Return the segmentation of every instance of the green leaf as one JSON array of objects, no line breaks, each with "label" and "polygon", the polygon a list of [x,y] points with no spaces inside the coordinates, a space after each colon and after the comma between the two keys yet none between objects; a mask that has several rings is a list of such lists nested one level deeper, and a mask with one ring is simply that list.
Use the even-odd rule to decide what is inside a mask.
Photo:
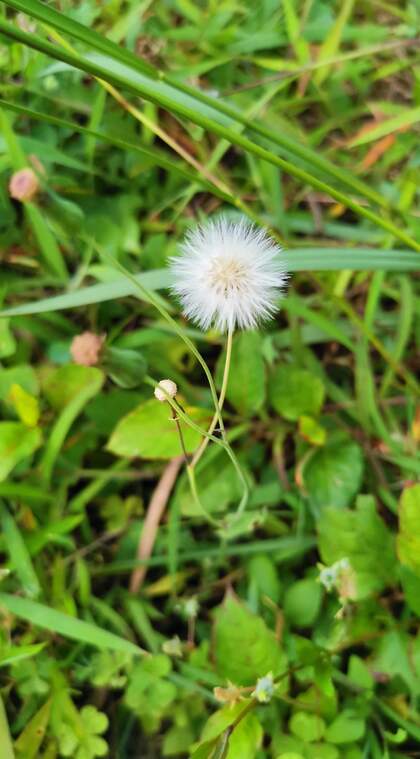
[{"label": "green leaf", "polygon": [[38,399],[30,394],[18,384],[12,384],[9,397],[14,407],[17,414],[22,422],[29,427],[35,427],[39,421],[40,411]]},{"label": "green leaf", "polygon": [[[228,748],[227,752],[224,756],[228,759],[254,759],[258,748],[260,748],[263,736],[263,731],[260,723],[255,714],[251,712],[246,715],[239,723],[229,737]],[[202,737],[203,741],[210,741],[218,737],[219,739],[224,737],[224,732],[235,720],[242,711],[246,708],[247,702],[243,701],[234,705],[227,705],[210,716],[203,730]],[[217,756],[216,752],[213,756]]]},{"label": "green leaf", "polygon": [[146,658],[136,664],[130,675],[125,695],[125,704],[137,714],[148,732],[158,729],[160,723],[167,710],[171,708],[177,694],[176,686],[168,678],[172,669],[171,659],[164,654],[157,654]]},{"label": "green leaf", "polygon": [[364,466],[362,450],[358,444],[350,440],[342,440],[334,444],[332,440],[328,445],[315,451],[305,465],[303,474],[306,489],[311,502],[318,511],[330,506],[337,508],[344,508],[350,504],[360,489]]},{"label": "green leaf", "polygon": [[92,646],[103,649],[107,649],[125,652],[137,656],[144,653],[138,646],[91,623],[75,618],[39,603],[5,593],[0,593],[0,606],[4,607],[10,612],[36,626]]},{"label": "green leaf", "polygon": [[289,725],[292,733],[306,743],[311,743],[315,741],[319,741],[323,736],[325,732],[325,723],[323,719],[314,714],[309,714],[303,711],[299,711],[292,715]]},{"label": "green leaf", "polygon": [[316,619],[320,609],[322,598],[322,589],[320,583],[315,580],[310,578],[306,578],[295,582],[288,588],[285,594],[283,602],[283,607],[286,619],[291,624],[297,627],[308,627],[312,626]]},{"label": "green leaf", "polygon": [[19,462],[28,457],[40,446],[42,438],[40,430],[37,428],[30,429],[20,422],[0,422],[0,481],[4,480]]},{"label": "green leaf", "polygon": [[365,730],[365,719],[361,717],[356,713],[349,709],[344,709],[327,728],[325,735],[326,740],[337,745],[355,742],[364,736]]},{"label": "green leaf", "polygon": [[312,417],[304,415],[299,418],[299,434],[306,440],[313,445],[320,446],[324,445],[326,441],[326,429],[321,425]]},{"label": "green leaf", "polygon": [[214,654],[217,672],[221,676],[239,685],[253,685],[258,678],[272,672],[274,676],[284,672],[287,666],[287,659],[278,642],[273,632],[267,628],[263,619],[254,615],[243,605],[232,597],[228,597],[216,611],[214,629]]},{"label": "green leaf", "polygon": [[41,707],[30,720],[15,742],[15,748],[17,759],[36,759],[39,755],[39,750],[43,741],[47,728],[50,716],[51,708],[51,699],[48,699]]},{"label": "green leaf", "polygon": [[402,564],[408,567],[415,573],[420,576],[420,484],[417,484],[404,489],[399,504],[399,529],[397,543],[398,557]]},{"label": "green leaf", "polygon": [[103,380],[103,375],[99,368],[74,364],[70,364],[60,367],[54,370],[47,375],[43,382],[43,391],[45,396],[52,407],[56,410],[61,411],[85,388],[92,386],[99,390]]},{"label": "green leaf", "polygon": [[[176,425],[172,418],[171,409],[167,403],[162,403],[153,398],[139,406],[133,411],[121,419],[108,442],[107,449],[116,455],[130,458],[139,457],[147,459],[168,459],[183,454]],[[197,448],[201,440],[201,436],[180,420],[187,452],[191,453]],[[204,427],[209,423],[209,414],[200,409],[186,407],[185,410],[194,422]]]},{"label": "green leaf", "polygon": [[26,645],[5,648],[0,651],[0,667],[7,666],[24,659],[31,658],[43,650],[46,644],[44,643],[40,643],[38,644]]},{"label": "green leaf", "polygon": [[346,557],[356,574],[357,598],[365,598],[374,593],[379,592],[396,581],[396,562],[393,537],[377,513],[374,498],[369,496],[359,496],[355,511],[327,508],[323,510],[318,524],[319,548],[322,559],[328,565]]},{"label": "green leaf", "polygon": [[[76,390],[72,382],[62,388],[55,383],[54,397],[57,402],[65,404],[50,434],[40,463],[40,467],[45,485],[49,485],[55,462],[72,425],[85,406],[100,390],[105,378],[103,374],[99,369],[92,367],[76,367],[80,369],[90,369],[90,372],[77,373],[78,379],[83,379],[83,385]],[[61,368],[52,376],[55,381],[60,374]],[[64,371],[70,367],[63,367]]]},{"label": "green leaf", "polygon": [[[263,406],[265,398],[265,376],[262,346],[263,339],[260,333],[253,331],[245,331],[237,334],[233,341],[231,365],[226,397],[239,413],[245,416],[255,415]],[[224,363],[224,353],[220,364]]]},{"label": "green leaf", "polygon": [[401,565],[399,569],[399,574],[406,602],[412,611],[420,617],[420,576],[414,572],[407,566]]},{"label": "green leaf", "polygon": [[325,392],[323,384],[320,379],[306,370],[292,365],[281,365],[276,368],[269,381],[269,393],[271,404],[278,413],[289,421],[296,421],[303,415],[317,416],[323,404]]},{"label": "green leaf", "polygon": [[14,354],[16,350],[17,344],[9,325],[9,319],[0,322],[0,358],[6,358]]},{"label": "green leaf", "polygon": [[139,351],[135,350],[118,348],[111,346],[105,346],[101,356],[101,366],[118,386],[124,388],[133,388],[138,386],[142,382],[147,370],[147,363],[145,358]]},{"label": "green leaf", "polygon": [[0,693],[0,743],[2,750],[2,759],[15,759],[15,754],[13,748],[7,717],[2,698]]},{"label": "green leaf", "polygon": [[28,551],[20,531],[13,517],[4,504],[0,500],[0,521],[5,540],[6,548],[10,558],[11,564],[19,579],[24,593],[30,597],[35,598],[40,594],[41,588]]},{"label": "green leaf", "polygon": [[6,368],[0,367],[0,399],[4,401],[8,398],[11,388],[14,384],[17,384],[32,395],[39,395],[39,384],[38,379],[34,370],[30,365],[24,364]]}]

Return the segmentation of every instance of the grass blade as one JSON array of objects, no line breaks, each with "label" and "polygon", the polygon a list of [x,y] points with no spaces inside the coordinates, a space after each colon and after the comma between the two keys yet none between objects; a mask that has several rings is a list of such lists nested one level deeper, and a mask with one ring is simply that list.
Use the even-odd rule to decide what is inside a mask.
[{"label": "grass blade", "polygon": [[86,621],[75,618],[42,604],[2,592],[0,596],[0,605],[16,616],[25,620],[38,627],[63,636],[101,649],[119,651],[138,656],[144,653],[140,647],[125,639]]},{"label": "grass blade", "polygon": [[4,34],[46,54],[55,59],[61,60],[76,68],[127,90],[182,116],[226,139],[230,142],[282,169],[288,174],[330,196],[346,207],[385,230],[415,250],[420,251],[420,244],[389,220],[380,216],[371,210],[361,205],[349,196],[309,172],[269,151],[236,131],[232,126],[232,121],[225,118],[219,112],[217,120],[213,118],[213,113],[209,108],[197,110],[197,103],[192,96],[185,95],[181,99],[178,92],[174,97],[174,90],[164,82],[152,80],[123,64],[101,54],[85,56],[76,55],[57,47],[34,34],[28,34],[0,18],[0,29]]},{"label": "grass blade", "polygon": [[[287,264],[289,272],[300,271],[325,271],[349,269],[364,271],[386,270],[391,271],[417,271],[420,267],[420,261],[417,253],[407,250],[378,250],[370,248],[304,248],[291,250],[286,253]],[[121,298],[137,294],[136,286],[126,279],[118,277],[114,281],[90,286],[71,293],[55,296],[34,302],[13,307],[0,311],[0,317],[35,314],[74,308]],[[171,275],[169,269],[156,269],[134,276],[148,290],[168,289],[171,283]]]},{"label": "grass blade", "polygon": [[156,82],[163,82],[171,86],[175,100],[182,92],[196,101],[196,109],[206,113],[217,121],[222,113],[233,123],[238,122],[292,154],[307,162],[309,167],[315,166],[321,171],[362,196],[385,208],[389,208],[389,201],[356,177],[333,164],[318,152],[298,143],[290,137],[271,130],[258,122],[245,116],[237,109],[229,104],[208,95],[204,92],[183,82],[161,70],[157,69],[143,59],[92,30],[36,0],[11,0],[5,4],[30,15],[77,39],[93,49],[101,52],[143,74]]},{"label": "grass blade", "polygon": [[198,173],[184,166],[181,162],[173,160],[165,153],[151,146],[145,146],[140,141],[133,143],[106,133],[82,126],[78,123],[40,112],[0,99],[0,107],[30,118],[74,131],[93,139],[105,142],[127,151],[135,152],[148,160],[152,165],[156,165],[166,170],[175,172],[192,183],[196,182],[221,198],[230,201],[230,196],[222,192]]}]

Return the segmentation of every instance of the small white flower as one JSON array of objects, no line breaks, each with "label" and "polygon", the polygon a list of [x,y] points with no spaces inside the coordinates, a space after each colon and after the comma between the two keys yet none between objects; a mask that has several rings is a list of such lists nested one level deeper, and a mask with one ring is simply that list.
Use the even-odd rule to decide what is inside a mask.
[{"label": "small white flower", "polygon": [[204,332],[212,325],[222,332],[237,328],[254,328],[259,322],[272,316],[288,279],[285,262],[282,258],[282,250],[265,232],[252,224],[244,217],[238,222],[233,222],[223,216],[199,226],[189,232],[181,248],[181,254],[171,260],[171,267],[174,278],[173,291],[180,299],[185,315],[199,325]]}]

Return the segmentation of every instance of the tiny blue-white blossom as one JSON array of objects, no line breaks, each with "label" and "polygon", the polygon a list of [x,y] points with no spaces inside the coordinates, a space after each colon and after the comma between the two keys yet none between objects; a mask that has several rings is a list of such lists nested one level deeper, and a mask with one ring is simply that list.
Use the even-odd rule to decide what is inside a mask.
[{"label": "tiny blue-white blossom", "polygon": [[247,329],[256,327],[258,323],[272,316],[277,307],[279,298],[283,293],[288,277],[281,247],[261,229],[252,224],[244,217],[238,221],[232,221],[222,216],[197,227],[188,233],[181,249],[180,255],[171,259],[171,268],[173,276],[172,290],[180,298],[185,316],[191,319],[204,331],[213,326],[223,332],[237,328]]},{"label": "tiny blue-white blossom", "polygon": [[265,704],[269,703],[274,694],[275,687],[274,686],[274,680],[272,672],[270,672],[266,675],[258,679],[255,690],[250,694],[260,703]]}]

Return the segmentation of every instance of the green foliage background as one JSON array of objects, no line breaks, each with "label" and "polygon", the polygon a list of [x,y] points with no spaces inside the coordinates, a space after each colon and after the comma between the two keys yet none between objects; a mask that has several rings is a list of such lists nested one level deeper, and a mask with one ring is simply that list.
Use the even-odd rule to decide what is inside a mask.
[{"label": "green foliage background", "polygon": [[[414,756],[420,739],[418,712],[420,664],[420,522],[418,373],[420,228],[418,198],[420,91],[418,0],[388,1],[264,0],[260,3],[114,0],[110,2],[16,0],[0,4],[0,235],[1,279],[0,358],[0,548],[2,559],[0,605],[0,743],[3,759],[194,757],[198,759],[402,759]],[[223,448],[210,445],[198,467],[197,482],[203,506],[221,526],[214,530],[197,510],[182,469],[160,524],[141,590],[130,593],[130,575],[140,564],[135,555],[153,492],[168,462],[181,453],[168,408],[154,400],[150,378],[170,377],[178,384],[182,404],[197,424],[206,425],[212,414],[211,396],[200,365],[176,333],[180,326],[203,354],[220,386],[225,349],[223,337],[213,331],[205,335],[185,323],[170,295],[167,262],[190,225],[222,211],[234,218],[242,213],[267,228],[284,246],[292,278],[278,317],[261,330],[235,335],[225,417],[230,439],[250,484],[250,501],[239,521],[228,520],[242,495],[236,474]],[[87,330],[107,337],[98,366],[72,364],[72,338]],[[40,191],[24,204],[10,198],[9,184],[12,174],[31,166]],[[136,278],[176,320],[171,326],[136,285]],[[200,442],[195,431],[184,428],[188,452]]]}]

